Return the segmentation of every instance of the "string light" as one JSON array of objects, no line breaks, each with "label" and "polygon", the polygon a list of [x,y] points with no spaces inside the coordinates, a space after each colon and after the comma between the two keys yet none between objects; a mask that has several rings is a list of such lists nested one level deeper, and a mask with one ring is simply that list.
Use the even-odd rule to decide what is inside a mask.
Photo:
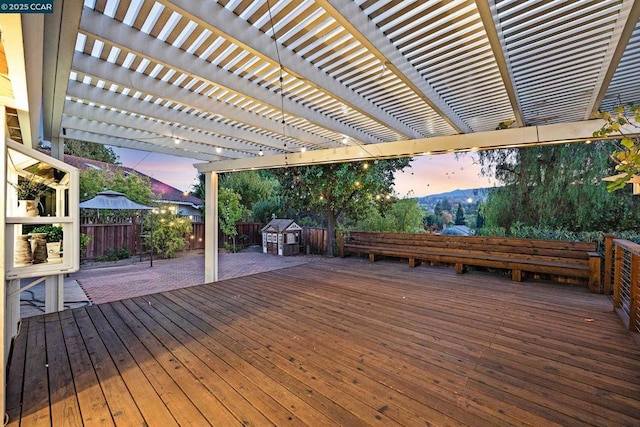
[{"label": "string light", "polygon": [[269,0],[267,0],[267,4],[269,19],[271,25],[271,29],[273,33],[273,39],[277,57],[277,61],[279,66],[279,84],[281,104],[281,116],[282,132],[284,139],[283,146],[285,153],[285,166],[288,166],[287,144],[286,141],[286,125],[284,107],[284,101],[283,66],[280,55],[279,50],[277,34],[274,26],[273,17]]}]

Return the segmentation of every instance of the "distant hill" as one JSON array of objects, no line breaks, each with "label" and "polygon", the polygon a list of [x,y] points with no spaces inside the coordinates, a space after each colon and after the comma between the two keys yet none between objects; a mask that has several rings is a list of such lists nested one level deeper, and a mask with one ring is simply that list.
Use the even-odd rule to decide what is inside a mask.
[{"label": "distant hill", "polygon": [[459,203],[466,204],[470,203],[467,199],[471,198],[473,199],[472,203],[486,200],[487,195],[490,188],[478,188],[476,189],[459,189],[448,192],[438,194],[419,197],[416,198],[421,206],[432,210],[438,202],[447,199],[453,207]]}]

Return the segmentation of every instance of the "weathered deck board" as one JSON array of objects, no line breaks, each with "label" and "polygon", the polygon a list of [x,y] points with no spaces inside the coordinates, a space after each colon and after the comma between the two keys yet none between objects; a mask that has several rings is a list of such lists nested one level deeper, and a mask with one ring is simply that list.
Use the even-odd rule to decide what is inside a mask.
[{"label": "weathered deck board", "polygon": [[477,272],[461,276],[449,269],[426,267],[407,269],[402,263],[385,262],[373,264],[357,259],[336,259],[226,281],[32,318],[26,322],[15,342],[8,374],[7,405],[11,425],[48,425],[189,425],[440,425],[640,425],[640,351],[613,311],[607,296],[590,294],[583,288],[540,282],[513,283],[507,277]]}]

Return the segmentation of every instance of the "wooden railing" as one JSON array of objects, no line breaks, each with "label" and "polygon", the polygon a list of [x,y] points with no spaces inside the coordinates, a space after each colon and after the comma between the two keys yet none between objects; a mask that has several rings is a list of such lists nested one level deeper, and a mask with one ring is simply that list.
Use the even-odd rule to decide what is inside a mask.
[{"label": "wooden railing", "polygon": [[634,243],[623,239],[610,239],[613,249],[614,257],[611,263],[613,272],[613,281],[612,285],[613,295],[613,302],[614,308],[626,323],[629,329],[634,332],[640,332],[640,245]]}]

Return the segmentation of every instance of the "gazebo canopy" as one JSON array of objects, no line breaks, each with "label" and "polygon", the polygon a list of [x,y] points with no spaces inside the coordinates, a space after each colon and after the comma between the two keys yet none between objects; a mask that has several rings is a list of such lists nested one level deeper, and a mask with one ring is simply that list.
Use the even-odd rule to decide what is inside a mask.
[{"label": "gazebo canopy", "polygon": [[96,209],[101,210],[151,210],[155,208],[134,202],[129,199],[122,193],[110,190],[106,190],[98,193],[95,197],[79,204],[80,208]]}]

